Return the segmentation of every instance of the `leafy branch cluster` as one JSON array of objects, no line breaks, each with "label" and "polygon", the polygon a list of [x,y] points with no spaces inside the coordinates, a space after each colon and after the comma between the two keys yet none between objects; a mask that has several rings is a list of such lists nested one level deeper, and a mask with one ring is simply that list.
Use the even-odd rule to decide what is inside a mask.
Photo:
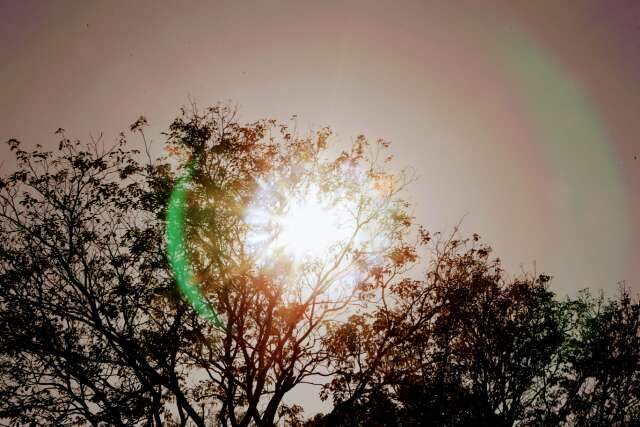
[{"label": "leafy branch cluster", "polygon": [[[288,425],[634,425],[640,418],[640,304],[624,290],[616,300],[582,294],[578,298],[559,300],[550,289],[550,276],[542,275],[509,279],[478,235],[462,240],[456,231],[449,239],[416,226],[402,194],[413,177],[409,172],[391,173],[388,142],[357,137],[350,148],[331,157],[331,129],[325,128],[304,137],[274,119],[241,124],[234,109],[218,106],[202,110],[183,110],[165,133],[167,158],[153,160],[144,132],[147,122],[142,116],[130,129],[142,136],[145,152],[129,149],[124,134],[108,149],[100,139],[87,145],[68,139],[60,128],[58,151],[23,150],[18,140],[8,141],[17,161],[16,170],[0,180],[0,419],[8,424],[257,426]],[[277,216],[284,211],[291,196],[304,196],[316,189],[331,207],[346,203],[343,215],[351,233],[320,257],[294,261],[284,252],[273,251],[267,263],[264,252],[249,244],[253,225],[246,219],[251,205]],[[219,329],[197,315],[179,293],[166,256],[165,220],[168,200],[179,175],[189,165],[195,165],[185,204],[185,252],[204,299],[218,310],[223,325]],[[321,398],[333,401],[333,411],[305,420],[301,406],[286,404],[299,384],[316,384]],[[278,229],[268,229],[265,244],[278,238]]]}]

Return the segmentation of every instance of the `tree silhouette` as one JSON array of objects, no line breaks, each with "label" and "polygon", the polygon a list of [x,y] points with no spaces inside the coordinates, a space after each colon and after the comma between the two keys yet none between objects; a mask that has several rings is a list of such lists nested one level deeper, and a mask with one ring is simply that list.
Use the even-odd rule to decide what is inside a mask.
[{"label": "tree silhouette", "polygon": [[[143,116],[130,129],[143,138],[146,155],[130,147],[123,133],[111,148],[99,140],[86,145],[68,139],[60,128],[58,151],[24,150],[16,139],[8,142],[18,164],[14,172],[0,180],[0,419],[10,424],[95,425],[354,426],[419,425],[638,425],[640,418],[640,304],[624,288],[614,300],[583,293],[577,298],[558,299],[550,288],[549,275],[509,277],[477,234],[463,240],[456,230],[448,239],[413,225],[409,204],[400,197],[412,176],[388,171],[388,142],[358,136],[348,150],[332,155],[329,128],[302,137],[274,119],[241,124],[234,110],[222,105],[202,110],[182,110],[165,134],[168,157],[152,160],[145,140]],[[302,200],[336,213],[344,232],[332,242],[292,249],[296,242],[284,241],[290,211]],[[283,402],[299,384],[319,384],[319,398],[333,400],[333,411],[304,420],[302,407]]]},{"label": "tree silhouette", "polygon": [[[384,270],[378,280],[361,288],[373,308],[355,315],[325,338],[332,351],[331,363],[338,368],[332,382],[325,386],[325,397],[332,395],[335,406],[331,414],[311,420],[308,425],[370,425],[371,412],[379,408],[380,402],[390,402],[382,419],[389,425],[634,425],[638,420],[638,376],[640,365],[638,349],[640,303],[632,301],[626,290],[615,300],[594,299],[585,291],[578,300],[558,301],[548,287],[549,275],[505,280],[499,260],[490,260],[490,248],[479,243],[479,236],[459,241],[455,235],[449,239],[440,239],[432,246],[434,257],[423,280],[394,279],[392,269]],[[429,243],[430,236],[423,233],[423,243]]]},{"label": "tree silhouette", "polygon": [[[2,266],[2,416],[23,422],[66,424],[83,421],[93,424],[177,424],[272,425],[278,416],[296,415],[281,409],[284,394],[311,377],[328,374],[320,341],[328,324],[354,303],[354,282],[367,275],[367,267],[398,248],[409,225],[404,203],[397,198],[404,185],[404,177],[390,178],[379,159],[387,144],[381,140],[373,144],[359,136],[351,149],[328,161],[323,156],[331,132],[326,128],[308,137],[293,136],[285,125],[266,120],[240,126],[232,109],[216,107],[203,111],[184,111],[171,125],[167,134],[167,150],[180,169],[195,164],[185,204],[184,250],[204,304],[218,308],[221,326],[199,317],[177,292],[175,277],[165,258],[164,232],[167,203],[176,177],[168,162],[142,164],[135,150],[127,151],[124,135],[113,149],[99,150],[99,142],[86,149],[62,136],[58,153],[21,150],[18,141],[9,142],[18,159],[18,171],[3,180],[1,225],[6,244],[0,255]],[[289,196],[312,192],[330,206],[348,199],[349,211],[343,215],[350,238],[336,242],[319,257],[306,257],[293,264],[287,254],[275,250],[265,261],[263,249],[251,248],[250,232],[258,226],[247,221],[247,207],[254,201],[265,213],[286,211]],[[268,242],[278,237],[279,230],[264,226]],[[271,180],[274,188],[265,194],[259,191],[262,182]],[[146,122],[142,117],[131,130],[142,133]]]},{"label": "tree silhouette", "polygon": [[556,407],[549,419],[555,421],[581,425],[636,425],[640,419],[640,301],[633,301],[627,290],[623,288],[618,298],[606,301],[602,296],[596,298],[585,292],[572,305],[573,328],[565,341],[563,350],[560,356],[561,368],[557,381],[557,388],[553,389]]},{"label": "tree silhouette", "polygon": [[[124,138],[109,150],[102,150],[95,144],[85,149],[77,142],[69,141],[60,129],[61,140],[57,154],[37,150],[30,152],[21,150],[17,141],[9,142],[18,159],[18,170],[2,181],[1,226],[4,243],[0,254],[2,269],[1,309],[2,361],[2,416],[26,423],[64,425],[82,421],[92,424],[128,425],[143,420],[158,423],[165,414],[163,410],[167,398],[176,399],[178,411],[198,417],[196,407],[188,400],[180,383],[186,369],[178,363],[181,350],[188,338],[187,329],[194,320],[190,310],[177,297],[164,258],[158,204],[155,195],[146,191],[145,170],[135,159],[135,152],[125,150]],[[148,169],[148,179],[153,178],[154,171]]]}]

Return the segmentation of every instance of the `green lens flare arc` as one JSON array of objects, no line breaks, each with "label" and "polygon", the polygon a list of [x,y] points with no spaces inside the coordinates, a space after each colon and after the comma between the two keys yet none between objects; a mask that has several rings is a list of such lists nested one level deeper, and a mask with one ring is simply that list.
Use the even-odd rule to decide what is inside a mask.
[{"label": "green lens flare arc", "polygon": [[167,247],[167,253],[170,266],[174,274],[176,282],[183,296],[200,316],[210,322],[215,326],[221,328],[222,324],[214,307],[204,298],[199,285],[194,279],[190,266],[186,242],[185,222],[188,188],[195,168],[192,161],[187,166],[183,175],[179,177],[171,192],[167,209],[166,220],[166,231],[165,236]]},{"label": "green lens flare arc", "polygon": [[[530,39],[526,34],[511,30],[500,38],[500,58],[509,74],[512,93],[522,100],[531,125],[538,133],[537,143],[541,150],[543,163],[541,167],[547,167],[549,179],[556,183],[550,193],[556,193],[555,204],[551,207],[557,213],[554,221],[561,232],[570,232],[582,241],[586,238],[599,243],[568,250],[561,245],[550,250],[548,256],[552,259],[563,259],[564,268],[569,268],[576,272],[582,271],[584,263],[597,265],[602,263],[606,255],[606,267],[602,268],[601,279],[587,278],[594,281],[588,285],[597,286],[609,277],[616,277],[628,268],[625,264],[625,253],[632,253],[629,248],[633,225],[630,219],[625,182],[606,121],[598,114],[598,106],[594,103],[588,88],[572,75],[571,69],[557,59],[542,44]],[[575,282],[585,281],[576,275]]]}]

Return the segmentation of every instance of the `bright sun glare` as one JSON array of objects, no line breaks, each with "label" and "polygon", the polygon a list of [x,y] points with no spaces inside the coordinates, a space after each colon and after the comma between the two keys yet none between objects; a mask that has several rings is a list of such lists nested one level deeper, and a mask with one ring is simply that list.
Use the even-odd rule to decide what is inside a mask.
[{"label": "bright sun glare", "polygon": [[247,219],[253,229],[249,236],[249,243],[264,256],[272,255],[281,251],[286,255],[297,260],[321,257],[329,253],[336,244],[345,243],[350,237],[350,230],[347,224],[348,212],[346,208],[346,203],[330,204],[317,188],[311,188],[302,196],[290,196],[282,213],[277,214],[268,212],[258,206],[252,208]]},{"label": "bright sun glare", "polygon": [[326,253],[337,243],[348,239],[348,231],[342,222],[340,216],[340,208],[324,206],[315,194],[302,200],[294,199],[289,201],[289,205],[285,214],[277,218],[280,233],[276,241],[276,247],[282,247],[285,251],[297,257],[317,257]]}]

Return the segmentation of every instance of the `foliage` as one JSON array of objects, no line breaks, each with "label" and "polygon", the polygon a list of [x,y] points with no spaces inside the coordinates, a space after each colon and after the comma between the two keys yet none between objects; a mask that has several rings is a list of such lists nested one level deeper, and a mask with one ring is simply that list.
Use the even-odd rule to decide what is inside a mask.
[{"label": "foliage", "polygon": [[[286,126],[271,120],[239,125],[234,111],[224,107],[185,111],[169,126],[166,148],[180,169],[197,160],[187,202],[186,237],[189,260],[207,303],[216,306],[224,322],[220,329],[197,317],[179,295],[164,253],[164,232],[167,201],[176,176],[167,160],[143,164],[137,151],[127,151],[124,135],[112,149],[100,149],[100,142],[86,148],[66,138],[62,130],[58,153],[22,150],[18,141],[9,142],[18,159],[18,170],[2,181],[0,224],[5,244],[0,252],[1,283],[0,304],[2,402],[0,416],[17,421],[63,425],[81,422],[115,425],[172,423],[250,425],[272,425],[278,416],[294,417],[298,412],[279,412],[284,394],[313,375],[325,374],[326,353],[319,344],[327,324],[354,303],[354,278],[367,273],[361,268],[394,251],[408,226],[398,195],[404,186],[402,175],[383,191],[372,190],[380,177],[387,177],[379,158],[387,143],[370,143],[360,136],[351,149],[332,160],[323,155],[331,132],[327,128],[305,138],[292,135]],[[274,252],[268,261],[257,261],[263,251],[249,247],[246,207],[256,199],[264,210],[284,210],[291,192],[305,193],[313,183],[333,205],[339,202],[336,197],[354,202],[350,220],[351,239],[335,243],[327,254],[291,265],[285,254]],[[267,195],[258,192],[260,181],[275,179],[276,189]],[[372,246],[365,231],[384,237],[384,244]],[[130,129],[143,134],[146,121],[142,117]]]},{"label": "foliage", "polygon": [[[218,106],[203,110],[183,110],[165,133],[167,158],[151,160],[144,132],[147,120],[142,117],[130,127],[144,139],[147,159],[121,136],[110,149],[99,140],[86,146],[68,139],[60,128],[58,151],[24,150],[16,139],[8,142],[17,159],[17,170],[0,181],[0,419],[13,424],[78,425],[178,425],[271,426],[277,423],[294,426],[471,425],[637,425],[640,415],[640,305],[624,288],[618,298],[609,300],[583,293],[578,298],[559,300],[550,289],[549,275],[508,277],[477,234],[462,240],[456,230],[449,239],[414,226],[409,204],[400,197],[411,175],[389,172],[388,142],[357,137],[350,148],[332,157],[330,128],[302,137],[274,119],[241,124],[232,108]],[[350,233],[319,254],[296,257],[278,245],[278,224],[251,220],[255,210],[270,217],[283,216],[295,198],[314,198],[340,213]],[[219,312],[221,327],[199,317],[180,294],[166,255],[166,216],[172,188],[187,168],[192,168],[184,207],[185,254],[204,301]],[[319,397],[334,402],[333,411],[304,420],[302,407],[284,401],[299,384],[319,384]]]},{"label": "foliage", "polygon": [[386,269],[376,283],[365,284],[360,288],[371,307],[351,316],[348,322],[332,330],[326,338],[336,375],[324,388],[324,397],[333,396],[335,408],[331,414],[313,421],[308,425],[371,425],[370,412],[385,402],[393,402],[381,418],[394,425],[442,425],[631,425],[638,421],[640,356],[640,303],[632,300],[627,291],[623,289],[619,298],[607,301],[584,292],[578,300],[558,301],[548,287],[550,277],[545,275],[506,280],[498,259],[490,259],[491,249],[479,243],[479,235],[467,240],[457,240],[455,232],[451,239],[439,239],[432,247],[434,255],[423,280],[396,279],[391,268]]}]

